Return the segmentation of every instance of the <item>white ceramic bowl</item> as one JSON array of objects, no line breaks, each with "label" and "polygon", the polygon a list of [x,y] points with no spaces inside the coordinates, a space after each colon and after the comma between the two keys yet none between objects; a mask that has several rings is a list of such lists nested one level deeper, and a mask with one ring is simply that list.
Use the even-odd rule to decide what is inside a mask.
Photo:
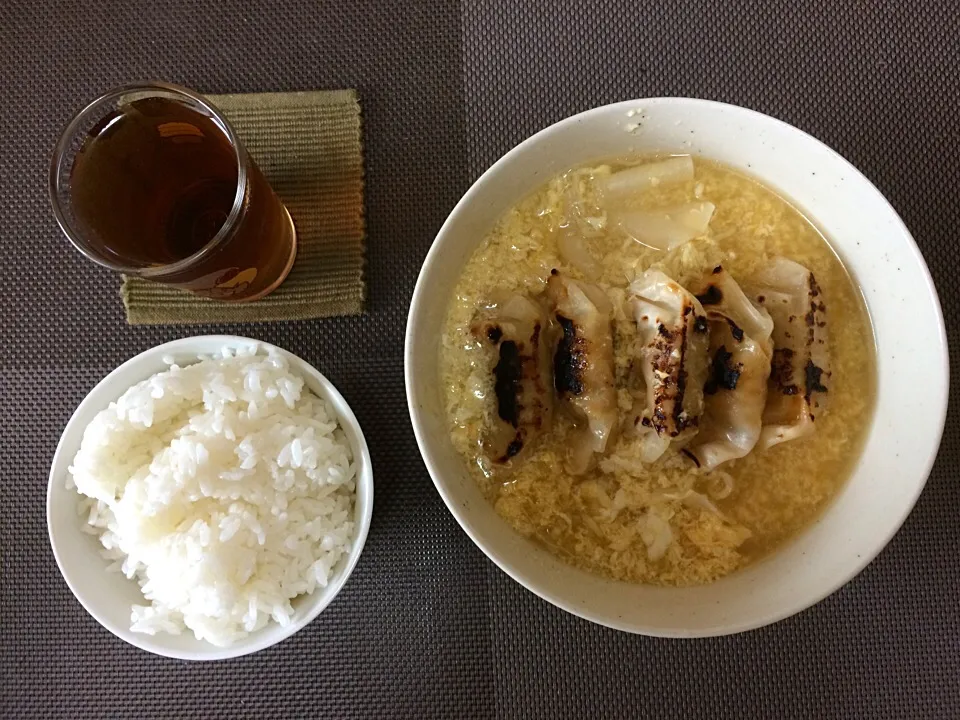
[{"label": "white ceramic bowl", "polygon": [[[625,102],[591,110],[553,125],[520,144],[484,173],[458,204],[441,229],[423,265],[410,308],[406,338],[405,371],[409,408],[420,450],[440,495],[469,536],[507,574],[549,602],[591,621],[622,630],[658,636],[690,637],[734,633],[771,623],[809,607],[850,580],[881,551],[905,520],[923,487],[937,452],[945,418],[948,378],[946,339],[939,302],[929,272],[907,228],[877,189],[848,162],[816,139],[776,119],[738,107],[694,99],[659,98]],[[816,221],[861,286],[874,326],[878,351],[878,402],[865,450],[851,480],[816,523],[768,559],[706,586],[678,589],[613,582],[572,568],[511,530],[484,499],[451,445],[437,384],[438,340],[449,297],[467,258],[505,210],[555,174],[579,164],[631,152],[656,152],[690,153],[721,161],[756,177],[782,193]]]},{"label": "white ceramic bowl", "polygon": [[301,375],[310,389],[333,406],[352,448],[357,467],[354,540],[351,552],[339,562],[328,585],[293,601],[295,613],[292,623],[284,628],[274,622],[228,647],[221,648],[197,639],[189,630],[178,636],[162,633],[151,636],[130,631],[131,605],[144,603],[138,584],[118,573],[108,573],[97,538],[82,531],[83,519],[77,512],[79,497],[75,489],[67,489],[68,468],[79,448],[83,432],[93,417],[134,384],[168,367],[162,358],[169,355],[180,365],[196,362],[198,354],[213,354],[225,347],[237,348],[256,344],[267,349],[269,344],[236,336],[200,336],[181,339],[152,348],[129,360],[105,377],[83,400],[67,424],[56,450],[50,474],[47,498],[47,519],[51,545],[61,572],[71,590],[86,610],[111,633],[133,645],[156,654],[185,660],[218,660],[245,655],[278,643],[304,627],[329,605],[348,579],[361,554],[371,521],[373,502],[373,476],[369,451],[356,418],[344,399],[332,384],[307,362],[281,349],[294,371]]}]

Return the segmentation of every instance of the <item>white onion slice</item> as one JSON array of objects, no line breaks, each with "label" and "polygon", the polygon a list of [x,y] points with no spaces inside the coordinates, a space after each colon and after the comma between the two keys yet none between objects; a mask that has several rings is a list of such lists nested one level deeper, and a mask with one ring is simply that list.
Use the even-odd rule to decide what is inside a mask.
[{"label": "white onion slice", "polygon": [[706,201],[700,201],[654,210],[640,210],[624,212],[618,217],[618,224],[623,231],[645,246],[664,251],[669,251],[693,239],[706,233],[715,208],[714,204]]},{"label": "white onion slice", "polygon": [[640,532],[641,538],[646,546],[648,559],[652,561],[660,560],[666,553],[674,538],[672,530],[669,523],[650,509],[640,520]]},{"label": "white onion slice", "polygon": [[601,268],[599,264],[587,248],[583,238],[567,229],[561,229],[558,238],[558,251],[562,259],[581,272],[588,280],[595,280],[601,275]]},{"label": "white onion slice", "polygon": [[694,176],[694,168],[691,156],[684,155],[629,168],[612,174],[598,182],[599,188],[604,195],[610,197],[620,197],[641,192],[660,185],[673,184],[692,180]]}]

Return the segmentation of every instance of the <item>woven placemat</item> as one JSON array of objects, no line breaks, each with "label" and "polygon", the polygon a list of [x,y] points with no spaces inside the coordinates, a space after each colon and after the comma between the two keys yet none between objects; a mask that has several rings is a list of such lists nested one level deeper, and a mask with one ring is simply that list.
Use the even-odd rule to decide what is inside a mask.
[{"label": "woven placemat", "polygon": [[359,103],[354,90],[216,95],[207,96],[227,117],[248,151],[293,216],[298,236],[297,258],[287,279],[267,297],[245,305],[206,299],[180,289],[129,276],[123,278],[121,293],[129,324],[181,324],[294,320],[362,313],[365,295],[364,264],[363,170]]},{"label": "woven placemat", "polygon": [[[568,0],[410,3],[223,0],[216,3],[34,0],[0,3],[0,246],[5,279],[0,294],[0,527],[0,717],[18,720],[249,720],[411,718],[430,720],[958,720],[960,716],[960,302],[960,203],[960,144],[953,142],[960,94],[960,14],[955,0],[915,3],[808,0],[779,3],[750,0],[600,1],[576,7]],[[761,630],[723,638],[680,640],[627,635],[575,618],[533,595],[487,560],[448,511],[429,477],[412,432],[404,389],[403,342],[409,298],[432,239],[471,181],[513,143],[573,112],[611,101],[680,94],[728,101],[773,114],[830,143],[866,172],[905,218],[939,283],[955,376],[942,452],[916,508],[886,550],[852,582],[808,611]],[[369,443],[376,477],[375,515],[360,561],[340,594],[316,619],[281,644],[230,662],[192,663],[152,656],[112,636],[76,601],[56,567],[44,517],[49,466],[65,423],[92,387],[119,364],[149,347],[197,331],[194,326],[126,326],[120,302],[111,302],[115,276],[73,251],[54,221],[45,187],[52,147],[76,108],[113,85],[158,76],[199,88],[357,88],[362,99],[368,297],[364,314],[327,321],[216,326],[216,331],[250,335],[281,346],[317,365],[349,402]]]}]

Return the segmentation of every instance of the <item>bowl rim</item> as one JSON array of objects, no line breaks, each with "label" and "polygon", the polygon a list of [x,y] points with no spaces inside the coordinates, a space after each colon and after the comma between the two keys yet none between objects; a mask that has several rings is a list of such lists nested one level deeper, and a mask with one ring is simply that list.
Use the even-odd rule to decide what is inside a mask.
[{"label": "bowl rim", "polygon": [[[453,208],[439,230],[423,262],[410,303],[405,334],[404,371],[408,409],[419,450],[436,489],[461,528],[491,561],[516,582],[542,599],[563,610],[581,618],[612,629],[649,636],[671,638],[714,637],[739,633],[773,624],[810,608],[854,579],[883,551],[900,529],[915,506],[926,484],[937,457],[945,426],[950,382],[948,345],[942,307],[932,276],[915,240],[897,211],[873,182],[844,157],[820,140],[799,128],[764,113],[728,103],[689,97],[656,97],[626,100],[595,107],[560,120],[536,132],[509,150],[479,176]],[[431,440],[425,436],[416,401],[414,362],[417,355],[414,336],[421,307],[429,302],[430,289],[425,284],[427,269],[435,263],[444,238],[458,218],[471,205],[485,183],[503,167],[557,131],[613,112],[666,104],[689,105],[694,112],[700,107],[741,114],[798,134],[837,161],[890,209],[897,230],[901,233],[918,264],[935,311],[939,332],[940,372],[944,380],[944,389],[939,406],[931,414],[936,420],[937,433],[933,451],[924,461],[919,481],[911,497],[903,506],[896,522],[882,539],[878,537],[871,550],[859,557],[855,569],[809,595],[798,598],[782,607],[747,621],[694,631],[638,625],[621,622],[570,602],[561,595],[528,581],[509,559],[491,548],[479,533],[473,531],[462,508],[448,494],[431,450]]]},{"label": "bowl rim", "polygon": [[[284,641],[306,626],[331,604],[345,586],[357,564],[364,548],[371,524],[374,499],[373,467],[368,446],[359,422],[349,405],[334,385],[310,363],[283,348],[268,342],[241,336],[215,334],[188,336],[151,347],[126,360],[105,376],[89,391],[71,415],[60,436],[49,470],[45,507],[48,539],[61,576],[78,602],[101,626],[126,643],[156,655],[180,660],[201,661],[224,660],[249,655]],[[340,575],[330,584],[340,584],[323,602],[311,600],[312,595],[306,596],[311,608],[300,619],[272,635],[260,637],[265,627],[233,645],[220,647],[204,641],[205,649],[198,651],[183,651],[157,646],[150,634],[134,632],[127,627],[118,627],[109,621],[81,594],[70,580],[54,536],[52,517],[54,494],[66,489],[54,486],[63,483],[63,473],[72,458],[64,458],[67,433],[75,432],[81,414],[91,406],[105,407],[120,396],[109,390],[116,375],[149,359],[171,352],[196,352],[193,348],[200,340],[208,342],[220,342],[225,347],[235,348],[242,345],[255,345],[259,348],[275,349],[290,360],[298,373],[311,376],[323,389],[327,400],[339,405],[338,420],[341,426],[349,426],[355,434],[360,456],[356,480],[355,513],[362,484],[367,500],[362,517],[355,530],[352,546]]]}]

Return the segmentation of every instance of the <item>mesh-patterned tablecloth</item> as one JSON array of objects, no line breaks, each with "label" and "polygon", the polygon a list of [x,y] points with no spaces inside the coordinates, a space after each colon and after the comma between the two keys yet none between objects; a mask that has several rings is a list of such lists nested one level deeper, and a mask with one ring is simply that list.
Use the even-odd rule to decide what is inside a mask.
[{"label": "mesh-patterned tablecloth", "polygon": [[[960,12],[954,0],[907,3],[883,0],[610,0],[524,3],[513,0],[332,2],[225,0],[210,3],[37,0],[0,3],[0,233],[3,269],[0,359],[0,598],[1,716],[5,718],[654,718],[960,718],[960,430],[954,401],[939,460],[915,511],[889,547],[853,582],[814,608],[766,629],[731,637],[692,641],[658,640],[613,632],[567,615],[522,589],[487,561],[446,512],[419,458],[406,411],[402,374],[404,317],[419,266],[439,225],[473,178],[518,140],[572,112],[619,99],[685,94],[743,104],[793,123],[836,148],[875,181],[911,227],[938,283],[954,349],[958,343],[960,190],[960,43]],[[362,561],[338,599],[312,624],[282,645],[236,661],[195,665],[147,655],[110,636],[79,606],[60,577],[46,538],[44,505],[47,471],[60,431],[73,409],[98,379],[136,352],[175,337],[213,331],[241,333],[279,344],[320,366],[352,404],[371,442],[378,491],[373,523]],[[211,93],[358,88],[365,115],[368,313],[358,317],[243,326],[127,327],[116,297],[119,279],[73,253],[55,226],[45,193],[48,159],[57,134],[73,110],[111,85],[158,77]]]}]

